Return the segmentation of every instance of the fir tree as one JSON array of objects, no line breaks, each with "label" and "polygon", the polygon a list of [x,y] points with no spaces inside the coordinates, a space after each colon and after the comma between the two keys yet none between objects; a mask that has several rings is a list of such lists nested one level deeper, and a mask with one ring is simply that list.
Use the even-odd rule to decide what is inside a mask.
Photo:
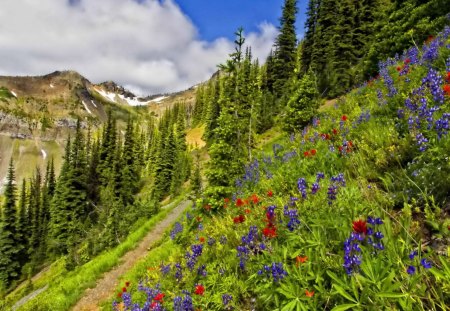
[{"label": "fir tree", "polygon": [[297,42],[295,26],[296,16],[298,10],[297,7],[297,0],[285,0],[282,12],[282,16],[280,19],[280,26],[279,28],[280,32],[276,40],[275,45],[276,49],[275,53],[274,72],[274,80],[273,87],[275,95],[280,96],[285,93],[285,86],[287,82],[294,73],[296,58],[296,52]]},{"label": "fir tree", "polygon": [[12,158],[11,158],[8,170],[7,178],[7,182],[4,193],[5,199],[2,209],[2,214],[0,220],[0,285],[3,284],[6,288],[12,280],[18,277],[20,268],[19,263],[17,260],[17,256],[21,249],[17,247],[16,216],[16,191],[14,167]]},{"label": "fir tree", "polygon": [[296,84],[295,91],[288,103],[283,123],[283,129],[289,133],[302,130],[300,129],[307,125],[316,113],[318,106],[318,96],[317,87],[313,75],[308,71]]}]

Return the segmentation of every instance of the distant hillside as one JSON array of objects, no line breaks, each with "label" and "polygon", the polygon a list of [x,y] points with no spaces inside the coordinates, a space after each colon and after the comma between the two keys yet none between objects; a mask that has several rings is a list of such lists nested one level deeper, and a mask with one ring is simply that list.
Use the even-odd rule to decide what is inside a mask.
[{"label": "distant hillside", "polygon": [[47,160],[53,156],[57,169],[59,166],[67,137],[75,128],[77,119],[82,120],[82,127],[86,129],[90,126],[94,132],[107,118],[107,113],[109,109],[118,121],[119,128],[123,126],[130,115],[138,119],[146,119],[161,116],[164,111],[180,101],[190,104],[194,104],[196,88],[193,87],[185,91],[169,94],[158,94],[141,98],[112,81],[95,84],[90,81],[75,71],[57,71],[43,76],[0,76],[0,192],[6,173],[6,169],[11,155],[17,164],[17,172],[18,178],[29,177],[36,166],[43,168]]}]

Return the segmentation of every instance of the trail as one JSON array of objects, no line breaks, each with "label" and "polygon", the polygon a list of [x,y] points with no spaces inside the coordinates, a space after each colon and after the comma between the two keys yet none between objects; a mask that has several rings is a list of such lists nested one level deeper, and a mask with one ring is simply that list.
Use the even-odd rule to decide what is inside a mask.
[{"label": "trail", "polygon": [[119,278],[136,264],[141,259],[147,255],[148,251],[152,244],[160,239],[165,231],[182,213],[188,206],[190,202],[188,201],[183,201],[169,213],[165,219],[164,219],[153,228],[139,244],[136,248],[125,254],[121,259],[121,263],[111,271],[105,273],[102,278],[98,280],[95,287],[86,290],[83,296],[72,309],[74,311],[95,311],[100,310],[99,305],[105,300],[111,297],[119,284]]}]

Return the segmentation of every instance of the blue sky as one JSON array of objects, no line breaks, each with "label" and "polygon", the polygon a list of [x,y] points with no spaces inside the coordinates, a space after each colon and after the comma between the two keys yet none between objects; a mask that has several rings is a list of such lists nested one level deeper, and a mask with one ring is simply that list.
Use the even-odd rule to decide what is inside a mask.
[{"label": "blue sky", "polygon": [[[263,22],[268,22],[278,27],[282,9],[284,2],[283,0],[175,0],[182,10],[192,21],[198,28],[201,39],[210,41],[220,37],[226,37],[230,39],[235,39],[233,34],[238,27],[243,26],[245,33],[253,32],[258,30],[257,26]],[[307,1],[300,0],[298,4],[299,9],[296,26],[298,35],[302,36]]]}]

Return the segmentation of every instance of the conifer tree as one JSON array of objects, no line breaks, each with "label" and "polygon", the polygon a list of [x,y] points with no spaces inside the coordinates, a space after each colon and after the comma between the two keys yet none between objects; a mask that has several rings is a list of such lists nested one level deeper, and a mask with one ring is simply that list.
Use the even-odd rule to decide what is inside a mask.
[{"label": "conifer tree", "polygon": [[314,116],[318,108],[318,96],[317,87],[313,75],[309,72],[296,82],[295,92],[290,99],[287,106],[283,123],[283,129],[289,133],[292,133],[296,131],[300,131],[303,127],[307,125]]},{"label": "conifer tree", "polygon": [[19,252],[19,248],[17,247],[16,216],[16,191],[14,167],[12,157],[8,168],[7,181],[4,194],[5,200],[2,208],[2,212],[0,220],[0,288],[2,283],[6,288],[12,280],[18,277],[20,268],[19,263],[17,260],[17,256]]},{"label": "conifer tree", "polygon": [[275,43],[276,51],[275,49],[274,71],[273,70],[274,78],[273,88],[275,95],[280,96],[284,94],[286,84],[294,72],[296,60],[296,52],[297,42],[295,26],[296,16],[298,10],[297,7],[297,0],[285,0],[282,12],[282,16],[280,19],[280,26],[279,28],[280,32]]},{"label": "conifer tree", "polygon": [[17,214],[16,229],[16,238],[18,251],[17,258],[18,263],[21,267],[25,265],[29,258],[27,249],[28,249],[29,232],[28,221],[29,217],[27,207],[26,182],[24,178],[23,180],[20,195]]}]

